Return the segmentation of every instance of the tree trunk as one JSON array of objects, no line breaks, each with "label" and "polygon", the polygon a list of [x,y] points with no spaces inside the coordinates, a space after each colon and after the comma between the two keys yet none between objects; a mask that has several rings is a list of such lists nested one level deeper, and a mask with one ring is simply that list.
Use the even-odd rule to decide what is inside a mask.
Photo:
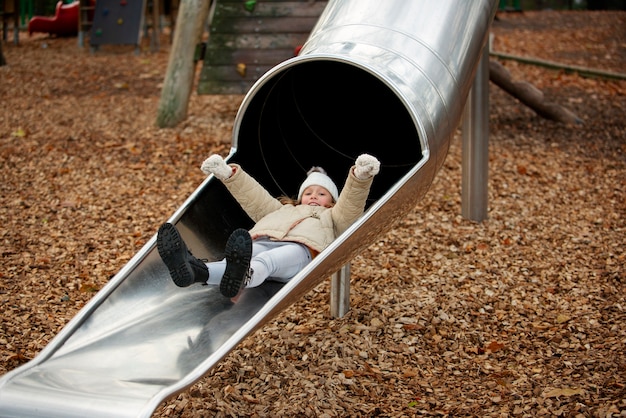
[{"label": "tree trunk", "polygon": [[582,120],[569,110],[557,104],[546,101],[542,92],[528,82],[513,82],[509,72],[497,61],[490,60],[489,67],[489,74],[490,81],[520,101],[520,102],[529,107],[540,116],[547,119],[569,124],[577,124],[582,123]]},{"label": "tree trunk", "polygon": [[194,56],[196,44],[200,42],[204,26],[209,15],[210,0],[182,0],[179,6],[174,37],[158,110],[157,123],[158,127],[173,127],[186,118],[189,99],[193,85],[195,69]]}]

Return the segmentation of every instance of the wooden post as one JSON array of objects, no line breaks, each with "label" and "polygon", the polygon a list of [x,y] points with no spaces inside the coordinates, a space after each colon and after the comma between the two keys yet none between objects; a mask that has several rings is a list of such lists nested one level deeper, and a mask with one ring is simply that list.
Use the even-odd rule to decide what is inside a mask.
[{"label": "wooden post", "polygon": [[3,54],[2,47],[2,39],[0,39],[0,66],[2,66],[6,65],[6,61]]},{"label": "wooden post", "polygon": [[152,0],[152,31],[151,35],[150,48],[152,52],[157,52],[160,48],[160,41],[159,39],[161,31],[160,20],[160,15],[159,4],[160,0]]},{"label": "wooden post", "polygon": [[172,46],[158,110],[157,125],[161,128],[175,126],[186,118],[189,99],[193,85],[195,68],[194,57],[196,46],[201,40],[203,29],[208,17],[210,2],[205,0],[182,0],[179,7],[177,18],[176,29]]}]

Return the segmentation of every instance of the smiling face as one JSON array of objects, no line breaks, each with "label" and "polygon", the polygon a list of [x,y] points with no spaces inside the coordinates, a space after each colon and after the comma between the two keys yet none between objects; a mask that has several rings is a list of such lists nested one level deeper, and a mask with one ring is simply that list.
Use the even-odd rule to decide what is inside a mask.
[{"label": "smiling face", "polygon": [[311,185],[304,190],[301,200],[301,204],[317,206],[321,206],[329,208],[333,206],[333,199],[330,193],[326,188],[316,185]]}]

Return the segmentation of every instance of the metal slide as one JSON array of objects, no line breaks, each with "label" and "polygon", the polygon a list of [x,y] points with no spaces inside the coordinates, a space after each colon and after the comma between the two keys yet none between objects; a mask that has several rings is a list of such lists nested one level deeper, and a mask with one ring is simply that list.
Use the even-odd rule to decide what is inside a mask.
[{"label": "metal slide", "polygon": [[[344,0],[330,1],[299,56],[278,65],[261,78],[246,95],[235,120],[230,161],[240,163],[275,195],[294,193],[312,165],[323,165],[340,186],[352,162],[362,152],[372,153],[382,161],[381,174],[375,179],[366,214],[287,284],[267,283],[256,289],[247,289],[236,305],[223,298],[215,287],[196,285],[183,289],[174,286],[151,240],[32,361],[6,374],[0,381],[0,417],[149,417],[162,401],[186,389],[205,374],[245,338],[353,258],[412,209],[427,190],[446,155],[473,80],[473,76],[497,6],[497,0]],[[209,176],[170,219],[180,230],[195,255],[212,260],[221,258],[225,240],[234,228],[251,226],[251,221],[218,181]]]}]

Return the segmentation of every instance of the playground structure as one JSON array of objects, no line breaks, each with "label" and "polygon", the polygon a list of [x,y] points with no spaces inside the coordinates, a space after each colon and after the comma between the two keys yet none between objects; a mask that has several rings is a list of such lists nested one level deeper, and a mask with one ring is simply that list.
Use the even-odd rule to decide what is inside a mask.
[{"label": "playground structure", "polygon": [[79,45],[84,47],[84,38],[89,32],[89,44],[94,50],[104,45],[133,45],[138,48],[142,38],[148,31],[148,27],[151,27],[150,46],[152,51],[159,50],[159,35],[161,31],[161,11],[166,9],[171,12],[174,1],[168,0],[141,1],[121,0],[79,0],[81,4],[79,40]]},{"label": "playground structure", "polygon": [[56,3],[53,16],[33,16],[33,1],[9,0],[0,0],[0,17],[2,18],[3,32],[3,39],[7,40],[8,28],[7,21],[12,20],[14,35],[14,43],[18,45],[19,35],[19,31],[21,27],[26,27],[30,35],[37,32],[46,33],[57,36],[75,36],[79,31],[81,24],[81,20],[90,24],[93,17],[93,11],[95,0],[76,0],[68,3],[61,0]]},{"label": "playground structure", "polygon": [[142,37],[147,35],[151,30],[150,43],[151,50],[158,50],[159,46],[158,36],[161,31],[161,12],[172,18],[172,27],[178,0],[133,1],[123,0],[119,1],[105,0],[75,0],[69,3],[62,0],[55,4],[54,16],[33,16],[33,8],[32,1],[10,0],[0,0],[0,23],[2,23],[2,39],[7,40],[9,26],[7,22],[11,21],[14,34],[14,43],[18,44],[20,27],[27,25],[28,34],[39,33],[46,33],[56,36],[78,36],[79,47],[84,47],[85,39],[89,34],[90,44],[94,49],[104,44],[129,44],[138,46]]},{"label": "playground structure", "polygon": [[209,37],[206,43],[203,64],[198,85],[198,94],[245,94],[259,78],[277,64],[295,56],[298,47],[303,45],[326,5],[327,1],[291,2],[249,2],[247,7],[242,7],[241,2],[216,1],[213,5]]},{"label": "playground structure", "polygon": [[141,28],[143,24],[143,18],[145,11],[145,1],[124,1],[98,0],[95,5],[93,20],[89,42],[92,47],[96,47],[106,44],[117,44],[138,45],[141,37]]},{"label": "playground structure", "polygon": [[28,23],[29,36],[36,32],[45,33],[58,36],[74,36],[78,33],[79,11],[79,0],[65,5],[63,1],[59,1],[56,5],[54,17],[33,16]]},{"label": "playground structure", "polygon": [[[347,0],[328,4],[299,55],[272,68],[256,82],[245,97],[234,123],[230,161],[240,163],[274,195],[295,189],[311,165],[323,164],[334,179],[342,178],[355,157],[364,151],[376,155],[384,165],[373,186],[366,213],[285,286],[272,283],[246,290],[236,305],[224,300],[215,289],[200,287],[177,289],[156,252],[154,237],[31,362],[5,375],[0,382],[0,408],[4,416],[99,417],[148,416],[165,399],[187,388],[211,369],[243,339],[341,267],[406,214],[426,192],[446,157],[450,142],[460,120],[479,62],[483,59],[489,27],[496,10],[496,1],[411,1]],[[209,176],[168,221],[176,224],[196,255],[209,259],[220,259],[225,240],[235,227],[250,227],[251,221],[215,178]]]}]

